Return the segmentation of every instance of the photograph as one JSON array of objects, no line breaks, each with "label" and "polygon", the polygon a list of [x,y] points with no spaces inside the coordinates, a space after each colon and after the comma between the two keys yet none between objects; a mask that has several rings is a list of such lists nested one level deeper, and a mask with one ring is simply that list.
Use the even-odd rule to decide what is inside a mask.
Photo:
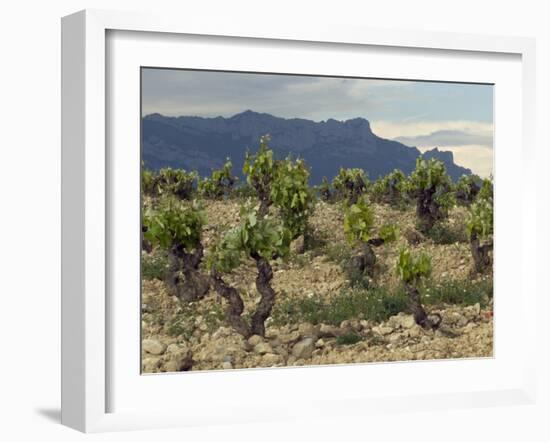
[{"label": "photograph", "polygon": [[493,266],[494,84],[426,81],[418,79],[340,77],[310,74],[247,72],[141,67],[140,94],[141,190],[140,194],[141,216],[141,374],[237,369],[299,367],[493,357]]}]

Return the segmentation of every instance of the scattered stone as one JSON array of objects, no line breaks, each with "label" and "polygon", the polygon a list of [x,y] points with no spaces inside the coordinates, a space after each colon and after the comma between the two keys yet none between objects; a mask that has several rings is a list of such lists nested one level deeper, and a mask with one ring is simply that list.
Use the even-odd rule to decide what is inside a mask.
[{"label": "scattered stone", "polygon": [[274,348],[274,352],[284,358],[287,358],[289,354],[287,348],[283,346],[279,346]]},{"label": "scattered stone", "polygon": [[311,324],[307,323],[303,323],[299,325],[298,332],[301,337],[316,337],[319,332],[319,327],[317,327]]},{"label": "scattered stone", "polygon": [[377,326],[372,328],[372,331],[379,334],[380,335],[384,336],[389,334],[393,332],[393,328],[386,326]]},{"label": "scattered stone", "polygon": [[271,328],[267,328],[265,334],[266,338],[269,339],[274,339],[278,337],[279,333],[276,329]]},{"label": "scattered stone", "polygon": [[142,371],[145,373],[153,373],[157,372],[159,368],[161,363],[160,359],[156,358],[144,358],[142,362]]},{"label": "scattered stone", "polygon": [[273,351],[271,347],[268,343],[262,342],[260,342],[254,346],[254,351],[255,353],[263,355],[267,353],[271,353]]},{"label": "scattered stone", "polygon": [[280,355],[271,353],[267,353],[263,355],[262,360],[262,366],[271,366],[282,363],[282,358]]},{"label": "scattered stone", "polygon": [[180,349],[180,351],[176,353],[172,353],[167,361],[165,362],[164,367],[165,371],[170,372],[176,372],[187,371],[191,370],[194,364],[192,357],[192,351],[184,349]]},{"label": "scattered stone", "polygon": [[289,333],[278,336],[282,343],[288,344],[291,344],[297,342],[300,338],[300,333],[296,330]]},{"label": "scattered stone", "polygon": [[395,343],[403,339],[403,335],[399,333],[394,333],[390,335],[389,334],[389,339],[390,343]]},{"label": "scattered stone", "polygon": [[227,337],[231,335],[231,331],[229,328],[225,327],[221,326],[223,327],[219,327],[212,335],[212,338],[216,339],[223,338]]},{"label": "scattered stone", "polygon": [[322,337],[338,337],[345,333],[339,328],[331,325],[321,324],[319,328],[319,336]]},{"label": "scattered stone", "polygon": [[460,316],[456,322],[456,326],[460,328],[465,327],[469,322],[467,318],[463,316]]},{"label": "scattered stone", "polygon": [[366,320],[361,320],[360,323],[362,329],[365,330],[370,328],[371,326],[370,322]]},{"label": "scattered stone", "polygon": [[292,355],[290,355],[287,360],[287,365],[290,366],[294,365],[294,364],[296,361],[296,357],[295,357]]},{"label": "scattered stone", "polygon": [[167,347],[166,344],[154,339],[144,339],[142,342],[142,349],[146,352],[150,354],[157,355],[161,355],[165,352]]},{"label": "scattered stone", "polygon": [[305,338],[294,345],[292,349],[292,354],[295,358],[300,359],[305,359],[311,357],[313,351],[315,347],[314,344],[314,340],[311,338]]},{"label": "scattered stone", "polygon": [[222,369],[226,370],[231,369],[233,369],[233,366],[231,362],[223,362],[222,365]]},{"label": "scattered stone", "polygon": [[425,237],[421,233],[414,229],[410,228],[409,228],[404,231],[404,236],[407,240],[410,245],[416,245],[420,243],[425,241]]},{"label": "scattered stone", "polygon": [[290,243],[290,252],[296,254],[303,254],[305,250],[305,246],[304,235],[301,235]]},{"label": "scattered stone", "polygon": [[386,325],[395,329],[401,328],[405,329],[409,329],[413,327],[416,323],[413,315],[407,315],[403,313],[398,314],[398,315],[390,317]]},{"label": "scattered stone", "polygon": [[315,346],[317,348],[323,348],[325,345],[325,341],[321,338],[316,341]]},{"label": "scattered stone", "polygon": [[254,347],[258,344],[264,342],[264,340],[261,336],[257,335],[253,335],[248,339],[248,343],[253,347]]},{"label": "scattered stone", "polygon": [[448,327],[444,326],[440,326],[436,331],[435,334],[436,337],[442,337],[455,338],[460,335]]},{"label": "scattered stone", "polygon": [[415,325],[407,330],[408,336],[411,338],[417,338],[421,336],[422,336],[422,334],[423,330],[421,326],[415,324]]}]

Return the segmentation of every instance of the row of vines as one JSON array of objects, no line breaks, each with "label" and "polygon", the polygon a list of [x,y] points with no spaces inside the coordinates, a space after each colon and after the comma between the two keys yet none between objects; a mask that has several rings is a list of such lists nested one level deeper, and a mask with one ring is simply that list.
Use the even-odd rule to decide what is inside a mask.
[{"label": "row of vines", "polygon": [[[469,208],[466,225],[475,271],[479,273],[488,272],[492,268],[493,226],[493,185],[491,179],[481,179],[474,175],[464,176],[454,184],[440,161],[419,157],[414,171],[408,176],[398,169],[371,182],[362,169],[343,169],[330,181],[325,178],[319,186],[309,187],[309,169],[303,160],[294,158],[276,159],[268,145],[269,137],[261,137],[258,152],[246,155],[242,172],[247,180],[241,183],[234,174],[229,159],[220,170],[213,171],[210,177],[200,178],[196,172],[165,168],[155,173],[146,169],[142,170],[143,216],[143,249],[149,253],[154,247],[162,250],[169,257],[169,267],[166,276],[167,287],[183,302],[201,301],[212,287],[225,301],[227,322],[239,333],[246,337],[265,334],[265,323],[276,303],[277,295],[271,284],[273,277],[272,261],[279,258],[284,259],[288,256],[292,241],[302,237],[305,247],[315,239],[309,220],[319,200],[342,207],[344,218],[342,228],[349,243],[357,251],[348,264],[356,272],[369,275],[376,262],[378,248],[396,240],[399,234],[398,227],[390,223],[374,229],[373,203],[387,204],[397,208],[415,207],[417,230],[423,234],[429,234],[436,224],[445,219],[454,206],[461,205]],[[436,315],[428,315],[422,305],[419,286],[431,271],[431,257],[423,253],[415,254],[407,247],[400,251],[395,267],[408,297],[409,308],[417,323],[425,328],[437,328],[442,319]],[[206,251],[203,245],[203,230],[207,222],[201,202],[209,199],[233,199],[240,204],[240,224],[221,233]],[[255,284],[260,299],[251,315],[244,315],[244,302],[238,290],[227,282],[226,276],[246,261],[253,263],[257,273]]]}]

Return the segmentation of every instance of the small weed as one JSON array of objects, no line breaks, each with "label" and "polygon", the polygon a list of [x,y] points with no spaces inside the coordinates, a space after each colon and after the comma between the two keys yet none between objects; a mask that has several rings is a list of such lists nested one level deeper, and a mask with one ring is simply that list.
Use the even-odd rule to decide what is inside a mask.
[{"label": "small weed", "polygon": [[325,254],[328,260],[332,261],[338,264],[348,260],[351,256],[351,250],[347,245],[343,244],[334,243],[328,245],[325,249]]},{"label": "small weed", "polygon": [[212,332],[219,328],[223,323],[225,319],[225,315],[222,306],[218,304],[213,304],[206,310],[201,310],[197,311],[196,305],[192,306],[184,305],[179,309],[178,313],[171,317],[164,325],[166,333],[171,336],[182,336],[186,339],[189,339],[192,335],[195,329],[195,321],[198,315],[202,317],[207,328],[206,332]]},{"label": "small weed", "polygon": [[321,232],[313,232],[309,231],[305,236],[304,245],[305,250],[311,252],[313,256],[317,256],[325,252],[325,249],[329,243],[329,238],[325,237],[327,236]]},{"label": "small weed", "polygon": [[447,223],[441,222],[437,222],[428,233],[428,237],[432,239],[434,243],[443,245],[448,244],[453,244],[459,242],[467,242],[468,239],[466,229],[462,223],[453,226]]},{"label": "small weed", "polygon": [[338,325],[343,321],[349,319],[370,319],[381,321],[406,309],[406,299],[404,293],[400,291],[394,294],[382,288],[375,288],[368,290],[358,289],[345,290],[328,302],[317,296],[304,299],[286,299],[275,306],[272,316],[274,324],[289,324],[301,322],[308,322],[314,324],[322,323]]},{"label": "small weed", "polygon": [[[350,319],[360,319],[373,320],[377,322],[386,321],[389,317],[408,310],[408,300],[404,291],[400,288],[394,291],[390,291],[384,287],[374,287],[370,289],[352,288],[343,290],[335,297],[327,301],[319,296],[299,299],[293,298],[281,299],[274,308],[272,313],[273,323],[277,325],[294,324],[301,322],[307,322],[313,324],[325,323],[335,325],[339,325],[342,321]],[[492,296],[492,282],[488,280],[474,281],[467,280],[463,281],[450,281],[440,284],[428,283],[421,289],[422,303],[426,305],[450,304],[463,305],[472,305],[479,302],[483,307]]]},{"label": "small weed", "polygon": [[355,333],[347,333],[338,337],[336,340],[336,344],[339,345],[352,345],[361,341],[362,340],[361,336]]},{"label": "small weed", "polygon": [[187,317],[183,315],[179,314],[171,318],[165,326],[165,330],[168,335],[176,337],[177,336],[181,336],[188,340],[192,336],[194,329],[193,318]]},{"label": "small weed", "polygon": [[482,279],[477,281],[466,280],[458,281],[446,281],[440,284],[431,284],[425,287],[422,291],[422,301],[426,304],[443,304],[472,305],[478,303],[484,307],[493,295],[493,284],[491,280]]},{"label": "small weed", "polygon": [[141,268],[142,278],[146,280],[154,280],[152,279],[164,280],[166,272],[168,265],[168,260],[166,256],[167,255],[154,253],[155,254],[142,254],[141,259]]},{"label": "small weed", "polygon": [[371,284],[371,280],[369,276],[364,272],[362,272],[354,266],[348,263],[344,263],[342,267],[349,282],[349,286],[352,288],[357,288],[368,289]]},{"label": "small weed", "polygon": [[288,257],[288,262],[299,268],[303,268],[312,260],[308,252],[301,254],[295,253],[291,253]]}]

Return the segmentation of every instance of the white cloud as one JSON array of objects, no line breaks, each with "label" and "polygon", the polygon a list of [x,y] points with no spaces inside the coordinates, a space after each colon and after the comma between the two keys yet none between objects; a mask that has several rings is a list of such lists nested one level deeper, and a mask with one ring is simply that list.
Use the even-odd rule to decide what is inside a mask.
[{"label": "white cloud", "polygon": [[[485,178],[493,173],[493,124],[475,121],[460,120],[458,121],[372,121],[371,126],[375,134],[384,138],[403,140],[408,137],[410,142],[415,139],[419,141],[418,149],[423,152],[437,147],[441,150],[453,152],[455,163],[469,168],[475,173]],[[451,131],[455,132],[457,144],[448,143],[440,146],[436,141],[442,141],[440,135],[442,131]],[[465,141],[461,145],[459,133],[462,133]],[[447,137],[450,141],[453,137]],[[471,140],[479,140],[477,143]]]},{"label": "white cloud", "polygon": [[[455,146],[438,148],[442,151],[449,151],[453,153],[455,163],[462,166],[471,169],[476,174],[482,177],[489,177],[493,172],[493,164],[494,162],[493,149],[480,145],[468,145],[466,146]],[[418,147],[421,152],[432,149],[432,146]]]},{"label": "white cloud", "polygon": [[371,121],[371,127],[376,134],[384,138],[394,139],[400,137],[411,137],[428,135],[438,131],[447,130],[462,131],[466,133],[475,134],[482,136],[492,136],[493,132],[493,124],[475,121],[460,120],[448,121],[412,121]]}]

